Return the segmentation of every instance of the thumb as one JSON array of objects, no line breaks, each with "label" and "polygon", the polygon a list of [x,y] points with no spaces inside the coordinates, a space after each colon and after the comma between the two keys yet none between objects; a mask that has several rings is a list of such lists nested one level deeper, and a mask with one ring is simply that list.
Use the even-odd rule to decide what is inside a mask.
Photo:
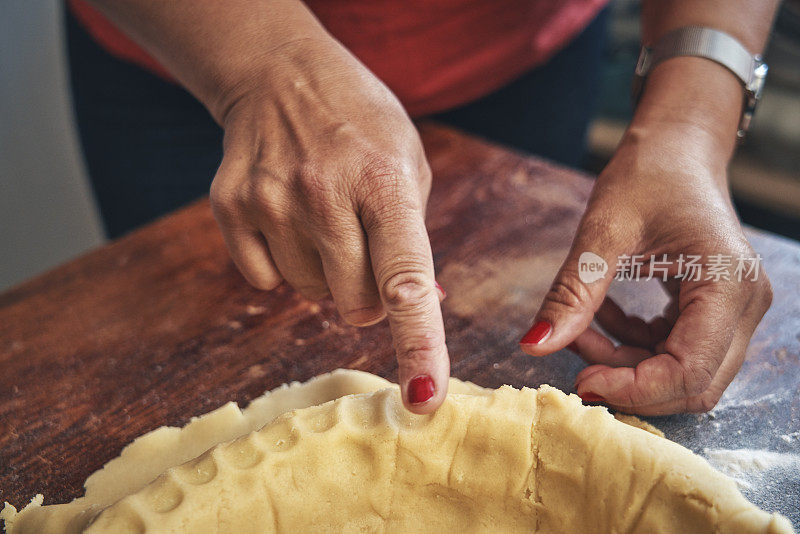
[{"label": "thumb", "polygon": [[523,351],[534,356],[543,356],[564,348],[587,328],[603,301],[616,272],[617,258],[626,251],[627,238],[613,230],[613,226],[607,222],[601,224],[584,218],[579,227],[570,251],[560,269],[543,301],[531,327],[519,342]]}]

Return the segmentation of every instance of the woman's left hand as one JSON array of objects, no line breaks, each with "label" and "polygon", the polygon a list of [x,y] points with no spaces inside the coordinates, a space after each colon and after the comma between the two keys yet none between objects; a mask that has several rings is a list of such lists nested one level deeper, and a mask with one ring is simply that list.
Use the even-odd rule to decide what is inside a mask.
[{"label": "woman's left hand", "polygon": [[[726,167],[729,154],[715,149],[713,139],[700,127],[666,125],[655,129],[629,129],[611,162],[597,180],[570,251],[521,346],[529,355],[542,356],[569,346],[590,364],[578,374],[575,387],[584,400],[602,401],[622,411],[646,414],[707,411],[713,408],[742,365],[749,340],[772,300],[770,285],[741,229],[727,189]],[[650,321],[627,315],[605,295],[617,272],[618,258],[633,257],[643,263],[641,277],[647,276],[651,256],[657,261],[668,260],[651,274],[658,279],[666,266],[666,287],[672,298],[663,315]],[[595,281],[580,272],[579,262],[586,251],[599,256],[609,266],[603,277]],[[678,277],[687,270],[686,262],[697,256],[702,267],[698,281],[694,270],[690,276]],[[590,327],[593,318],[612,336],[623,344],[617,346],[605,335]],[[719,275],[720,258],[731,261],[723,275]]]}]

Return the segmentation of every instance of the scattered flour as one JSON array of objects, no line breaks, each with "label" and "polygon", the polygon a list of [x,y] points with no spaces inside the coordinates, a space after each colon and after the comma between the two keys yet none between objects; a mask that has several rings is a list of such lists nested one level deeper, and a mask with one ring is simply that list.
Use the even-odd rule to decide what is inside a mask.
[{"label": "scattered flour", "polygon": [[741,398],[729,392],[724,395],[717,406],[713,410],[707,413],[714,419],[721,411],[731,408],[741,409],[740,408],[766,404],[776,404],[784,399],[784,397],[775,393],[768,394],[755,398]]},{"label": "scattered flour", "polygon": [[745,449],[707,449],[703,450],[705,456],[716,469],[729,476],[743,489],[751,489],[759,487],[768,477],[773,478],[800,473],[800,454],[782,453],[772,451]]},{"label": "scattered flour", "polygon": [[787,443],[792,443],[792,442],[800,440],[800,431],[789,433],[778,436]]}]

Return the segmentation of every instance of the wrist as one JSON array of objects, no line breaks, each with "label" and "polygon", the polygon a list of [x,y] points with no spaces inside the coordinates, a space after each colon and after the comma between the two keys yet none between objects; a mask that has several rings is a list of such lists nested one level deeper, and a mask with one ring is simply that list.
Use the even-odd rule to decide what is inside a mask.
[{"label": "wrist", "polygon": [[234,107],[251,103],[263,102],[266,98],[287,98],[292,94],[309,74],[310,66],[320,57],[324,56],[323,52],[339,45],[334,39],[324,32],[320,35],[296,37],[289,37],[248,62],[246,67],[228,72],[218,78],[213,94],[205,103],[211,114],[219,124],[224,127],[227,119]]},{"label": "wrist", "polygon": [[736,76],[721,65],[707,59],[692,57],[676,57],[657,65],[648,76],[643,93],[629,129],[645,136],[650,132],[672,132],[688,144],[699,144],[711,159],[729,161],[735,147],[737,130],[742,111],[744,93],[741,83]]},{"label": "wrist", "polygon": [[730,151],[723,147],[716,136],[705,127],[689,122],[668,121],[632,123],[627,130],[606,169],[629,185],[633,182],[643,181],[642,185],[649,189],[653,186],[652,181],[656,180],[662,185],[672,182],[670,187],[687,185],[694,187],[705,183],[728,195],[728,177],[727,168],[730,157]]}]

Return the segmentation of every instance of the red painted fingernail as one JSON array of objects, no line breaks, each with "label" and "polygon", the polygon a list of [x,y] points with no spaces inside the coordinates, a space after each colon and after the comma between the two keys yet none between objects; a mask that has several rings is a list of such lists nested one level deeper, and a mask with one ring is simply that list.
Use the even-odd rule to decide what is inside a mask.
[{"label": "red painted fingernail", "polygon": [[589,392],[584,393],[579,395],[582,400],[589,403],[605,402],[605,398],[599,395]]},{"label": "red painted fingernail", "polygon": [[410,403],[414,405],[423,403],[432,398],[435,392],[435,388],[434,383],[430,376],[426,375],[419,375],[408,382],[408,398]]},{"label": "red painted fingernail", "polygon": [[447,293],[444,289],[438,282],[439,281],[434,281],[434,284],[437,290],[438,289],[441,293],[443,298],[446,298],[447,294]]},{"label": "red painted fingernail", "polygon": [[568,344],[566,348],[573,352],[578,353],[579,351],[577,345],[573,342],[569,344]]},{"label": "red painted fingernail", "polygon": [[537,321],[523,337],[520,342],[522,344],[533,344],[535,345],[540,343],[548,337],[552,330],[552,326],[549,322],[543,321]]}]

